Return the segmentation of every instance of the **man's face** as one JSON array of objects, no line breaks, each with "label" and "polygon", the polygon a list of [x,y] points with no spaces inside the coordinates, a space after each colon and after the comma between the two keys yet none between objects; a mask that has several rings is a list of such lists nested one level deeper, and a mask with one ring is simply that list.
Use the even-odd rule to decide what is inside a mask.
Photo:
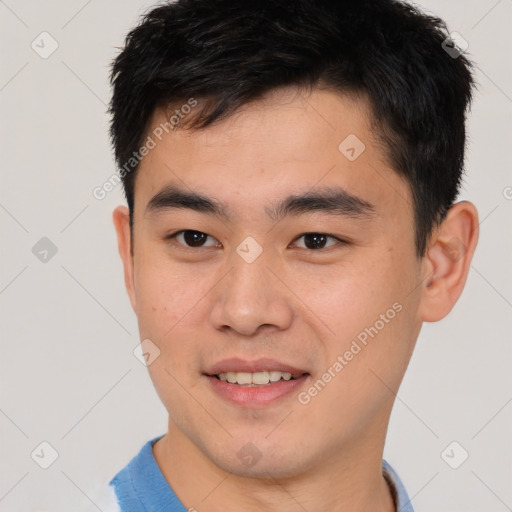
[{"label": "man's face", "polygon": [[[317,89],[307,96],[285,89],[246,107],[238,114],[202,131],[173,130],[158,140],[151,131],[168,120],[164,111],[156,111],[148,133],[157,143],[140,165],[135,186],[133,277],[128,278],[128,291],[138,319],[141,340],[149,339],[161,352],[148,368],[157,391],[170,416],[170,427],[221,468],[242,475],[290,476],[336,460],[352,452],[370,451],[383,441],[394,396],[405,371],[421,326],[418,310],[421,290],[422,262],[415,254],[412,200],[409,186],[392,170],[370,130],[366,103]],[[248,386],[219,380],[238,368],[245,373],[259,373],[254,379],[281,378],[275,383]],[[224,216],[214,212],[205,202],[180,199],[178,192],[203,196],[224,209]],[[277,372],[291,368],[295,380]],[[233,375],[244,383],[254,376]],[[330,193],[333,200],[315,198]]]}]

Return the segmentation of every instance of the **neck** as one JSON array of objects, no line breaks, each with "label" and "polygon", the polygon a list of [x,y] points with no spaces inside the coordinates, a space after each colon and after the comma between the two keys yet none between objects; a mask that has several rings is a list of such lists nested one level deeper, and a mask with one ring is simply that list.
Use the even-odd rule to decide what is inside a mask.
[{"label": "neck", "polygon": [[215,464],[173,423],[169,420],[169,432],[153,446],[153,453],[164,476],[182,503],[190,510],[207,510],[211,512],[233,512],[241,510],[249,512],[308,511],[324,510],[350,512],[395,512],[395,507],[389,487],[382,473],[382,456],[385,432],[379,436],[372,430],[371,435],[358,437],[357,445],[350,443],[350,447],[332,451],[332,455],[320,464],[291,477],[276,479],[269,472],[265,478],[255,478],[237,475],[224,470]]}]

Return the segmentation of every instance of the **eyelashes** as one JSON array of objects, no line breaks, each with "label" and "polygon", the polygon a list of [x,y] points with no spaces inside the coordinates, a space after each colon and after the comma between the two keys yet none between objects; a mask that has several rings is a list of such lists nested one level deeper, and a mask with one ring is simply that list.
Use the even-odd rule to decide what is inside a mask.
[{"label": "eyelashes", "polygon": [[[212,246],[198,245],[204,240],[209,238],[213,240],[216,239],[207,234],[203,232],[192,230],[181,230],[168,237],[169,239],[173,239],[177,240],[182,239],[182,241],[179,241],[180,245],[183,245],[188,248],[199,248],[208,247]],[[193,245],[187,245],[190,241]],[[217,242],[219,245],[220,247],[220,242]],[[182,243],[186,241],[187,243]]]},{"label": "eyelashes", "polygon": [[[307,240],[312,247],[308,247],[308,244],[305,243],[303,248],[314,251],[319,251],[337,245],[337,243],[344,243],[342,240],[332,235],[321,233],[312,232],[310,233],[306,233],[299,236],[294,241],[301,240],[299,239],[304,238],[305,242]],[[329,239],[333,240],[335,243],[331,245],[319,247],[314,246],[319,243],[321,245]]]},{"label": "eyelashes", "polygon": [[[222,244],[213,237],[204,232],[193,230],[180,230],[165,237],[165,240],[171,240],[177,245],[187,249],[203,249],[213,247],[222,247]],[[347,241],[333,235],[320,232],[308,232],[300,235],[291,242],[293,244],[302,239],[304,239],[302,246],[297,247],[312,252],[320,252],[335,246],[348,244]]]}]

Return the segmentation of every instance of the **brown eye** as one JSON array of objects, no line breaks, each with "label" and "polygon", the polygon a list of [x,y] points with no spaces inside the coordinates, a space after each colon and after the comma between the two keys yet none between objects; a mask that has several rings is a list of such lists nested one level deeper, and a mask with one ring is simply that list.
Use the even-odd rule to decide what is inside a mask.
[{"label": "brown eye", "polygon": [[[171,237],[175,238],[181,244],[191,248],[197,248],[215,246],[218,242],[214,238],[210,236],[205,233],[193,230],[183,230],[178,232]],[[206,242],[209,238],[214,242],[207,245]]]},{"label": "brown eye", "polygon": [[[305,233],[295,240],[305,239],[302,247],[299,244],[299,247],[303,248],[313,250],[321,250],[329,247],[341,241],[335,237],[326,234],[320,233]],[[329,238],[335,242],[327,245]]]}]

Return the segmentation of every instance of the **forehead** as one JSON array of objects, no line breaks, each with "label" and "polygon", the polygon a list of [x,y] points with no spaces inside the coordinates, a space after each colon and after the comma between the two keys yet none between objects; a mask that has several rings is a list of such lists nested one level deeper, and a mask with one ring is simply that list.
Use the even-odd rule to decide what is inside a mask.
[{"label": "forehead", "polygon": [[[378,143],[371,127],[371,115],[365,99],[314,89],[310,94],[293,89],[281,89],[243,107],[233,115],[204,129],[187,129],[187,116],[194,116],[202,106],[200,101],[191,109],[174,105],[172,109],[158,109],[154,112],[147,135],[154,140],[155,145],[141,162],[136,180],[135,193],[136,202],[145,203],[166,186],[174,184],[209,194],[217,192],[216,197],[224,197],[232,209],[264,208],[262,199],[279,198],[286,193],[300,193],[320,187],[340,186],[349,192],[377,205],[381,209],[401,207],[405,216],[411,214],[411,196],[408,185],[389,165],[382,145]],[[173,115],[174,122],[169,130],[169,118]]]}]

